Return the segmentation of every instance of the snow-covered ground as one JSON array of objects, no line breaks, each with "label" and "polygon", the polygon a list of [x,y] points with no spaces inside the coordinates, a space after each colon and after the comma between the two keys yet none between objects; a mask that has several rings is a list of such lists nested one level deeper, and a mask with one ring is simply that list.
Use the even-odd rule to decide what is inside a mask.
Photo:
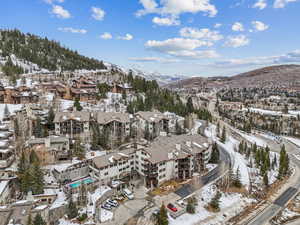
[{"label": "snow-covered ground", "polygon": [[286,139],[298,146],[300,149],[300,139],[291,137],[283,137]]},{"label": "snow-covered ground", "polygon": [[250,184],[247,162],[241,154],[235,151],[240,143],[237,140],[232,137],[228,137],[226,142],[225,144],[219,141],[219,140],[216,134],[216,126],[214,125],[210,125],[205,131],[205,135],[208,137],[212,138],[212,140],[218,143],[218,145],[222,146],[229,154],[231,158],[233,166],[233,170],[234,172],[238,169],[240,170],[241,176],[241,181],[243,185],[247,188],[249,188],[249,184]]},{"label": "snow-covered ground", "polygon": [[9,111],[11,115],[12,114],[16,111],[20,110],[23,106],[22,104],[0,104],[0,120],[3,120],[4,114],[5,105],[7,105]]},{"label": "snow-covered ground", "polygon": [[194,126],[191,131],[192,136],[193,135],[197,134],[199,129],[202,125],[202,124],[199,120],[195,120],[195,122]]},{"label": "snow-covered ground", "polygon": [[100,212],[100,220],[102,223],[113,219],[113,212],[103,209],[101,209]]},{"label": "snow-covered ground", "polygon": [[250,204],[253,200],[242,196],[241,194],[235,193],[222,193],[222,196],[220,200],[220,213],[215,213],[207,211],[205,207],[211,200],[215,195],[217,190],[215,184],[210,185],[206,186],[201,190],[200,194],[196,197],[198,201],[198,205],[196,208],[196,214],[189,214],[187,213],[181,216],[176,219],[169,217],[169,225],[191,225],[195,224],[212,225],[218,225],[224,224],[225,221],[243,210],[246,205]]},{"label": "snow-covered ground", "polygon": [[262,147],[266,147],[267,145],[267,143],[262,139],[255,136],[256,135],[249,134],[234,128],[232,128],[232,129],[244,138],[248,140],[250,142],[254,144],[255,143],[257,144],[255,145]]},{"label": "snow-covered ground", "polygon": [[225,144],[222,143],[218,141],[218,144],[224,148],[229,154],[232,160],[233,170],[235,172],[236,172],[238,168],[240,170],[241,178],[241,182],[248,190],[250,183],[249,175],[248,171],[247,162],[244,157],[244,156],[234,150],[238,148],[239,143],[237,140],[231,137],[229,137]]},{"label": "snow-covered ground", "polygon": [[258,108],[244,108],[243,110],[247,111],[248,109],[251,112],[258,113],[264,115],[281,116],[281,115],[284,116],[290,116],[294,117],[298,115],[300,115],[300,111],[290,110],[289,109],[288,114],[285,114],[280,111],[267,110]]},{"label": "snow-covered ground", "polygon": [[214,164],[208,163],[207,165],[206,163],[206,168],[208,172],[214,169],[218,166],[218,164]]}]

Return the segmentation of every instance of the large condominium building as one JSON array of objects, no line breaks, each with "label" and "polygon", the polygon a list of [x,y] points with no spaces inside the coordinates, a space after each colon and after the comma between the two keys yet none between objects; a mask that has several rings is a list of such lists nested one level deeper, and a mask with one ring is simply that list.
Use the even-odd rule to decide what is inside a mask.
[{"label": "large condominium building", "polygon": [[200,173],[204,171],[205,166],[210,157],[211,151],[211,145],[208,139],[200,135],[179,135],[181,136],[161,137],[157,138],[154,142],[149,145],[138,145],[134,149],[132,146],[124,150],[122,150],[107,155],[96,157],[91,161],[90,167],[93,172],[93,176],[103,183],[109,183],[114,180],[122,179],[127,177],[134,173],[138,173],[144,180],[145,186],[148,188],[152,188],[158,186],[164,182],[169,180],[176,179],[182,180],[190,178],[196,173]]},{"label": "large condominium building", "polygon": [[168,132],[169,130],[169,118],[162,113],[158,111],[148,112],[150,111],[140,111],[135,114],[138,123],[138,127],[145,133],[147,131],[152,139],[159,136],[161,132]]},{"label": "large condominium building", "polygon": [[130,114],[126,113],[119,113],[113,112],[109,113],[103,112],[98,112],[96,115],[96,122],[102,132],[104,128],[108,130],[111,137],[113,138],[122,140],[130,135],[130,131],[132,118],[131,118]]},{"label": "large condominium building", "polygon": [[76,111],[72,112],[60,112],[56,113],[54,121],[55,125],[55,134],[58,135],[67,135],[72,138],[81,138],[86,141],[90,139],[91,125],[91,114],[88,112],[83,112]]}]

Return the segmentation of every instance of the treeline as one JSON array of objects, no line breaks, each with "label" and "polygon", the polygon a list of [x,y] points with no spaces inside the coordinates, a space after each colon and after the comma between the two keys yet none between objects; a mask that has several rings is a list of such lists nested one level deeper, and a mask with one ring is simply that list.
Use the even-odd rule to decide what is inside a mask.
[{"label": "treeline", "polygon": [[31,151],[28,158],[23,151],[22,153],[19,161],[17,174],[20,182],[20,190],[25,194],[29,192],[31,190],[34,195],[41,194],[44,192],[44,175],[41,169],[39,160],[35,152]]},{"label": "treeline", "polygon": [[273,157],[270,156],[270,148],[267,146],[263,148],[258,148],[256,144],[254,144],[249,147],[245,142],[241,142],[238,148],[238,152],[244,155],[249,159],[250,157],[254,158],[254,162],[250,159],[250,167],[254,167],[253,162],[260,171],[260,175],[263,177],[263,181],[266,186],[270,185],[269,184],[269,178],[268,174],[271,170],[275,170],[278,166],[278,172],[277,179],[282,179],[288,175],[290,171],[289,164],[289,158],[284,145],[282,145],[279,159],[278,159],[276,154],[275,153]]},{"label": "treeline", "polygon": [[[85,69],[89,70],[102,69],[106,69],[106,68],[102,61],[91,58],[86,57],[81,55],[77,52],[61,46],[59,42],[36,36],[29,33],[25,34],[16,29],[14,30],[0,30],[0,56],[9,58],[9,56],[13,54],[19,59],[25,60],[32,63],[37,64],[40,68],[44,68],[53,71],[57,70],[68,71],[73,71],[77,69]],[[13,69],[7,69],[13,66],[10,65],[6,65],[5,71],[9,71]]]},{"label": "treeline", "polygon": [[200,119],[211,120],[212,117],[209,111],[205,108],[201,109],[195,109],[193,103],[191,96],[186,103],[183,102],[178,94],[164,88],[160,88],[155,80],[150,81],[138,76],[133,76],[132,72],[130,72],[127,78],[127,82],[132,86],[133,90],[137,93],[142,93],[145,95],[139,95],[136,100],[129,103],[127,109],[128,113],[134,113],[140,111],[151,111],[154,109],[158,110],[162,112],[173,112],[180,116],[184,117],[192,113],[196,113]]}]

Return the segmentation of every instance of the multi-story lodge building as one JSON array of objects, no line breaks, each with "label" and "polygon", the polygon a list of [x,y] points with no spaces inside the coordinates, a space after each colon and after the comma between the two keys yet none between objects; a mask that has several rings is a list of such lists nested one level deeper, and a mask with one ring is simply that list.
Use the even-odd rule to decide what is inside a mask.
[{"label": "multi-story lodge building", "polygon": [[54,120],[55,128],[55,134],[58,135],[65,135],[70,137],[71,138],[81,138],[85,141],[87,141],[90,139],[91,127],[91,113],[87,112],[73,111],[75,112],[60,112],[56,113]]},{"label": "multi-story lodge building", "polygon": [[134,172],[139,174],[144,180],[145,186],[148,188],[156,187],[166,181],[174,179],[182,180],[187,179],[192,177],[194,173],[201,173],[207,164],[211,154],[211,145],[208,139],[200,135],[179,135],[181,136],[162,137],[157,139],[148,146],[139,145],[135,148],[131,147],[123,150],[106,155],[97,157],[91,160],[90,165],[92,176],[104,183],[109,183],[114,180],[123,179],[127,177]]},{"label": "multi-story lodge building", "polygon": [[108,129],[109,133],[110,131],[110,136],[114,139],[124,140],[124,138],[128,137],[130,134],[131,123],[132,119],[129,113],[124,113],[113,112],[109,113],[103,112],[98,112],[96,115],[96,121],[101,131],[104,129]]},{"label": "multi-story lodge building", "polygon": [[159,136],[161,132],[167,132],[168,134],[169,128],[169,118],[162,113],[158,111],[148,112],[150,111],[140,111],[135,114],[136,120],[137,118],[138,127],[144,132],[149,132],[150,138],[154,138]]},{"label": "multi-story lodge building", "polygon": [[26,149],[35,151],[42,165],[52,164],[57,163],[61,161],[68,160],[70,157],[69,139],[65,137],[57,137],[53,136],[53,137],[49,136],[51,137],[43,138],[35,138],[31,139],[26,142]]}]

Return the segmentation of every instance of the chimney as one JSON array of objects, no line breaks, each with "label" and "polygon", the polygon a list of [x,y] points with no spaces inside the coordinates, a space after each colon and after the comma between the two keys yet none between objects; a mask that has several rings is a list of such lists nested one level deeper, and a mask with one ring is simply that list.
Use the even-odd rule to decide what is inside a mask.
[{"label": "chimney", "polygon": [[181,149],[181,144],[176,144],[176,150],[180,151]]},{"label": "chimney", "polygon": [[46,137],[48,138],[45,138],[45,146],[46,148],[50,148],[51,144],[51,140],[50,137]]},{"label": "chimney", "polygon": [[186,144],[188,147],[191,147],[192,144],[191,141],[187,141]]}]

